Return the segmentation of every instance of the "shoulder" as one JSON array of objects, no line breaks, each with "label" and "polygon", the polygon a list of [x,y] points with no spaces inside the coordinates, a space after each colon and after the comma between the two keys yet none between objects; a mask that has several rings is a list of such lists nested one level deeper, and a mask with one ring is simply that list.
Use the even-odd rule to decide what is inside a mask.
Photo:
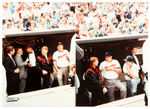
[{"label": "shoulder", "polygon": [[17,53],[15,56],[15,59],[20,57],[19,56]]},{"label": "shoulder", "polygon": [[38,61],[39,60],[42,60],[43,57],[41,56],[37,56]]},{"label": "shoulder", "polygon": [[10,58],[7,54],[4,58],[6,60],[10,60]]},{"label": "shoulder", "polygon": [[105,63],[106,65],[106,61],[104,61],[100,63],[100,66],[104,65]]},{"label": "shoulder", "polygon": [[53,56],[58,54],[60,52],[56,51],[53,53]]},{"label": "shoulder", "polygon": [[69,53],[69,51],[65,49],[64,50],[65,53]]},{"label": "shoulder", "polygon": [[119,61],[115,59],[114,58],[112,62],[115,63],[119,63]]}]

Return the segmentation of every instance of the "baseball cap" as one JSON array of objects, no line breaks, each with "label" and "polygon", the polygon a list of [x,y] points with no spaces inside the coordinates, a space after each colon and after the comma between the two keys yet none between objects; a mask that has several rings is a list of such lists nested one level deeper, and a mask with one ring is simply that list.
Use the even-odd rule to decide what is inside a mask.
[{"label": "baseball cap", "polygon": [[112,56],[112,53],[110,52],[105,52],[105,56],[104,54],[105,57],[110,56]]},{"label": "baseball cap", "polygon": [[126,61],[133,62],[134,61],[134,57],[130,55],[129,54],[126,58],[125,60],[124,58],[125,63]]}]

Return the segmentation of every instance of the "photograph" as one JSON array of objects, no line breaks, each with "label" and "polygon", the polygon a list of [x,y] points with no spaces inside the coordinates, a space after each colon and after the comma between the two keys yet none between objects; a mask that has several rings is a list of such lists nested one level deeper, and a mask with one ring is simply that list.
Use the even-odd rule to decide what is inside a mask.
[{"label": "photograph", "polygon": [[149,6],[149,2],[121,2],[117,1],[113,2],[111,1],[107,2],[103,1],[95,2],[83,2],[73,1],[53,2],[46,0],[48,1],[19,1],[6,1],[1,2],[2,14],[1,21],[2,19],[1,46],[1,61],[2,91],[2,107],[73,107],[77,108],[86,107],[95,107],[99,108],[104,107],[148,107],[148,86],[149,44],[148,31],[149,15],[148,11]]}]

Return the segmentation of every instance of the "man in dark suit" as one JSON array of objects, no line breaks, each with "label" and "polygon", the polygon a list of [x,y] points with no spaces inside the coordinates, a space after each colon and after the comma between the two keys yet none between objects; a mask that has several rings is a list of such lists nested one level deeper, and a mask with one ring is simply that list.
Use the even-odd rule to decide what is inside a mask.
[{"label": "man in dark suit", "polygon": [[8,95],[18,94],[16,93],[18,93],[18,89],[19,77],[19,68],[17,68],[16,64],[12,56],[14,55],[15,51],[14,47],[12,46],[8,46],[6,50],[7,51],[7,55],[5,56],[4,61],[3,63],[6,70],[7,84],[7,91]]},{"label": "man in dark suit", "polygon": [[36,59],[37,55],[36,54],[30,45],[26,46],[26,52],[27,50],[29,60],[30,60],[28,64],[26,65],[28,66],[27,69],[27,76],[28,74],[27,82],[26,85],[27,83],[26,87],[27,91],[33,91],[41,89],[41,85],[40,72],[38,69],[37,57]]}]

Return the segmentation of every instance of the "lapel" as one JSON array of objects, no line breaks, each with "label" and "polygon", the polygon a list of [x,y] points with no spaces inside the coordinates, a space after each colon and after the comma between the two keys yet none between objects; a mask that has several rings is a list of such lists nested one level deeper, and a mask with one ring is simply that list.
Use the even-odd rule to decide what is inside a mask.
[{"label": "lapel", "polygon": [[22,57],[21,56],[17,54],[18,58],[23,62]]},{"label": "lapel", "polygon": [[[13,66],[15,67],[16,65],[15,64],[17,63],[14,64],[13,60],[11,59],[9,55],[7,55],[8,58]],[[12,58],[14,59],[13,56]]]}]

